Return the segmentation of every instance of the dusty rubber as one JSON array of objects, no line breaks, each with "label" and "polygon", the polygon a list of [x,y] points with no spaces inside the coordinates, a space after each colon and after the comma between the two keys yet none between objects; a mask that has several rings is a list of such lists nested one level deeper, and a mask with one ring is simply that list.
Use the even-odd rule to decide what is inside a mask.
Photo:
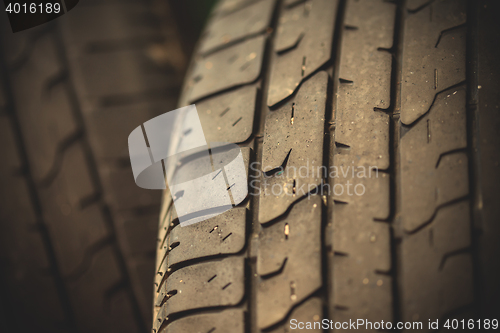
[{"label": "dusty rubber", "polygon": [[[482,202],[498,202],[498,191],[483,191],[477,183],[493,176],[493,163],[499,155],[493,143],[488,143],[487,172],[480,172],[477,120],[478,104],[477,65],[489,74],[488,64],[477,61],[478,3],[461,0],[426,1],[422,0],[396,1],[313,0],[309,1],[265,1],[225,0],[218,5],[196,50],[179,105],[196,104],[200,117],[210,124],[203,129],[208,141],[229,141],[251,150],[250,161],[259,163],[261,171],[285,165],[296,167],[315,165],[343,167],[355,165],[378,170],[377,177],[355,177],[351,174],[269,179],[268,186],[283,184],[293,193],[304,185],[310,192],[300,195],[264,194],[265,187],[251,188],[249,198],[232,211],[188,227],[179,227],[171,194],[164,193],[158,236],[153,332],[291,332],[290,319],[305,321],[331,320],[338,322],[361,319],[376,322],[422,321],[426,332],[428,320],[464,319],[495,318],[498,312],[499,287],[492,282],[499,276],[499,263],[491,258],[498,249],[492,242],[500,236],[494,221],[499,219],[494,205],[482,206]],[[365,195],[323,194],[318,190],[349,183],[365,185]],[[490,120],[498,123],[498,116],[489,111]],[[482,28],[494,25],[491,17]],[[494,232],[485,236],[483,226]],[[259,172],[250,168],[249,177]]]}]

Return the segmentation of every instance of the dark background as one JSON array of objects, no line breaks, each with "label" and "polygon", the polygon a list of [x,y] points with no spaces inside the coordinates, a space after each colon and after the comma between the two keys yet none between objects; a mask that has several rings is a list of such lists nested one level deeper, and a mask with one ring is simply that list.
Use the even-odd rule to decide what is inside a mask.
[{"label": "dark background", "polygon": [[197,41],[215,1],[211,0],[82,0],[68,13],[37,26],[45,17],[34,17],[31,28],[12,34],[11,21],[16,31],[26,28],[26,22],[18,17],[9,22],[3,6],[0,14],[0,333],[43,332],[150,332],[152,318],[152,302],[158,220],[161,204],[161,191],[143,190],[135,185],[128,156],[127,137],[134,128],[155,116],[176,108],[184,77]]}]

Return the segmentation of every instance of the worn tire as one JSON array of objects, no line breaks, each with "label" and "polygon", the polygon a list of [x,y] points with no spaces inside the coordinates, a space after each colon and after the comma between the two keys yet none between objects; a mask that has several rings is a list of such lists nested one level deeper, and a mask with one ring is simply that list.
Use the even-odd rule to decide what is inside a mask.
[{"label": "worn tire", "polygon": [[[499,49],[491,49],[498,30],[491,7],[497,7],[493,1],[438,0],[385,1],[381,0],[299,0],[269,1],[226,0],[217,4],[190,66],[179,106],[196,103],[207,141],[237,143],[256,168],[249,168],[249,177],[260,180],[259,186],[249,186],[249,199],[228,212],[191,226],[179,227],[171,193],[164,194],[158,237],[153,332],[181,333],[186,332],[291,332],[290,319],[306,322],[328,319],[337,322],[362,319],[372,322],[423,322],[423,331],[429,331],[428,320],[438,320],[442,328],[447,319],[499,319],[499,261],[493,259],[499,252],[499,193],[490,183],[499,184],[498,134],[493,133],[494,124],[499,124],[498,98],[492,90],[499,85],[492,62]],[[306,178],[275,174],[264,185],[262,171],[282,166],[309,169]],[[313,165],[339,168],[353,166],[378,171],[377,176],[347,172],[314,174]],[[350,184],[366,190],[362,196],[333,190]],[[283,184],[290,195],[265,193],[264,189]],[[483,94],[477,77],[492,86]],[[324,332],[318,327],[306,332]]]},{"label": "worn tire", "polygon": [[160,193],[140,189],[135,185],[128,156],[127,136],[138,124],[175,107],[183,74],[183,57],[177,33],[167,8],[164,15],[161,1],[100,1],[81,1],[77,7],[59,19],[23,32],[12,34],[8,22],[2,21],[2,58],[0,90],[0,144],[2,151],[0,200],[0,323],[0,330],[7,332],[148,332],[151,318],[152,287],[157,219],[160,206]]}]

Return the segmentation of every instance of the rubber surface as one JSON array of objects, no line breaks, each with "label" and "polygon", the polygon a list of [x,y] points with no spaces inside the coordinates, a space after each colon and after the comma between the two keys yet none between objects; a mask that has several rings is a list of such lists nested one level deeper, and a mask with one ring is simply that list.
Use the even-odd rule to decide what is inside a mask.
[{"label": "rubber surface", "polygon": [[0,101],[0,145],[2,150],[0,202],[0,240],[1,302],[8,332],[147,332],[151,316],[152,293],[151,282],[154,272],[154,248],[160,199],[160,193],[141,189],[135,185],[131,171],[126,138],[133,129],[146,120],[175,108],[182,71],[182,57],[175,30],[164,17],[158,16],[162,9],[154,7],[155,3],[142,1],[85,1],[65,16],[48,24],[13,35],[6,22],[2,21],[2,56]]},{"label": "rubber surface", "polygon": [[[484,192],[476,185],[492,176],[493,166],[481,169],[477,125],[477,51],[478,20],[476,3],[463,0],[355,1],[299,1],[267,1],[225,0],[215,9],[189,71],[179,106],[196,103],[201,118],[210,125],[203,129],[206,135],[252,148],[251,160],[258,166],[248,172],[261,181],[250,188],[250,198],[231,212],[183,229],[178,224],[171,194],[164,194],[158,240],[155,315],[152,332],[223,332],[279,332],[291,332],[290,319],[304,321],[364,319],[373,322],[421,321],[426,333],[428,320],[464,319],[493,318],[498,314],[498,287],[492,284],[499,270],[492,256],[497,249],[491,242],[500,236],[494,222],[498,217],[493,207],[483,211],[482,202],[498,201],[498,191]],[[262,172],[282,166],[309,169],[306,177],[269,172],[265,180]],[[363,195],[334,192],[336,185],[365,187]],[[339,169],[351,167],[365,168],[366,174],[345,173],[330,174],[331,166]],[[488,144],[488,157],[498,168],[498,145]],[[232,103],[257,89],[255,104]],[[224,242],[231,231],[238,236],[237,244]],[[314,165],[327,167],[328,173],[314,173]],[[481,219],[493,234],[482,234]],[[273,184],[284,187],[284,192],[272,193]],[[478,62],[486,74],[492,64]],[[229,224],[244,209],[245,217]],[[498,100],[490,90],[483,98]],[[213,231],[218,230],[220,241],[214,241]],[[491,131],[484,134],[486,142],[494,135]],[[491,47],[484,41],[483,55]],[[232,122],[242,116],[246,122]],[[253,15],[259,6],[260,17]],[[254,113],[253,125],[248,119]],[[306,332],[324,331],[317,328]]]}]

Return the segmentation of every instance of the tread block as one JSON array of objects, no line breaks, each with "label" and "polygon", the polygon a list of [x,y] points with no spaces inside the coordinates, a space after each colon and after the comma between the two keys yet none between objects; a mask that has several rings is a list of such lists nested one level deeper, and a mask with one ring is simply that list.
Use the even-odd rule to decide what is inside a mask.
[{"label": "tread block", "polygon": [[338,148],[334,157],[334,164],[339,170],[337,176],[333,178],[334,182],[332,190],[334,202],[333,217],[333,248],[334,252],[332,285],[333,289],[333,303],[336,308],[333,314],[335,321],[345,321],[351,319],[364,318],[371,321],[391,321],[392,315],[392,301],[391,278],[382,274],[391,271],[391,237],[389,225],[385,222],[375,221],[388,219],[390,210],[390,175],[374,170],[372,166],[365,165],[360,166],[356,165],[358,158],[348,150]]},{"label": "tread block", "polygon": [[[109,314],[108,314],[111,319],[112,325],[113,329],[119,332],[127,332],[134,333],[142,330],[139,328],[134,320],[125,321],[123,318],[129,318],[133,317],[134,310],[132,305],[130,299],[129,293],[125,290],[121,290],[111,296],[106,300],[109,305]],[[150,320],[150,316],[146,317]],[[93,331],[88,331],[90,333]],[[150,305],[151,303],[147,304]]]},{"label": "tread block", "polygon": [[240,143],[248,139],[252,134],[256,104],[257,87],[250,86],[248,87],[243,87],[234,91],[219,95],[196,104],[196,106],[200,120],[207,142],[217,142]]},{"label": "tread block", "polygon": [[81,145],[77,144],[68,149],[65,155],[60,172],[49,187],[40,189],[41,202],[43,207],[44,219],[53,240],[53,244],[62,274],[67,275],[72,274],[87,257],[86,249],[96,242],[108,236],[108,232],[105,224],[100,205],[96,203],[86,206],[82,206],[84,200],[91,197],[95,194],[92,181]]},{"label": "tread block", "polygon": [[[88,6],[78,5],[78,12],[71,12],[67,15],[59,20],[63,28],[62,30],[66,38],[68,47],[78,47],[85,51],[100,51],[91,49],[96,44],[102,45],[107,42],[108,47],[124,47],[125,42],[136,47],[143,46],[154,38],[159,39],[158,29],[155,29],[154,24],[144,24],[145,20],[151,22],[151,10],[145,3],[125,1],[110,3],[101,2],[96,5]],[[93,24],[87,24],[90,20]]]},{"label": "tread block", "polygon": [[306,2],[303,0],[284,0],[283,3],[285,7],[291,7],[298,4],[302,2]]},{"label": "tread block", "polygon": [[[82,332],[92,332],[101,333],[113,331],[120,326],[122,332],[137,332],[138,328],[133,325],[133,321],[127,321],[125,326],[123,318],[127,318],[132,316],[132,312],[127,310],[131,306],[126,302],[129,300],[121,298],[118,303],[113,300],[112,295],[108,296],[108,290],[110,290],[120,282],[121,276],[118,264],[115,257],[114,252],[111,247],[107,247],[95,254],[89,269],[75,281],[68,282],[68,289],[75,314],[76,320]],[[122,310],[114,311],[118,305]]]},{"label": "tread block", "polygon": [[222,0],[217,2],[214,6],[213,12],[213,16],[216,18],[225,17],[223,16],[228,15],[242,8],[255,2],[255,0]]},{"label": "tread block", "polygon": [[408,0],[406,5],[409,10],[412,11],[419,10],[417,9],[422,8],[431,1],[427,0]]},{"label": "tread block", "polygon": [[40,181],[48,176],[57,162],[59,151],[66,140],[78,131],[78,127],[73,117],[72,107],[67,86],[64,81],[56,79],[62,72],[61,64],[58,58],[55,40],[52,35],[46,35],[41,37],[34,43],[32,53],[24,65],[12,74],[12,86],[16,110],[21,126],[27,152],[31,161],[36,161],[31,171],[36,181]]},{"label": "tread block", "polygon": [[379,50],[379,48],[389,49],[392,45],[395,11],[396,6],[390,2],[378,1],[347,1],[345,24],[342,40],[342,50],[340,62],[339,77],[353,83],[340,83],[337,100],[335,140],[350,147],[352,156],[360,156],[359,164],[368,164],[386,170],[389,166],[389,115],[382,112],[375,112],[374,108],[384,109],[389,107],[390,100],[392,56],[388,52]]},{"label": "tread block", "polygon": [[457,29],[451,29],[466,23],[466,8],[464,0],[435,1],[414,14],[410,14],[406,20],[404,42],[402,73],[401,121],[408,126],[429,110],[437,93],[465,80],[465,67],[466,31],[465,27]]},{"label": "tread block", "polygon": [[131,167],[120,168],[116,168],[111,165],[102,164],[99,170],[104,190],[104,196],[106,201],[114,210],[123,211],[138,209],[142,207],[151,208],[160,204],[160,196],[158,192],[141,188],[135,184]]},{"label": "tread block", "polygon": [[[335,281],[333,292],[333,302],[334,310],[333,319],[335,322],[354,321],[360,318],[373,322],[379,321],[392,322],[392,277],[384,274],[380,274],[372,270],[368,270],[355,261],[355,259],[348,256],[342,256],[336,255],[334,258],[333,280]],[[367,332],[379,332],[379,330],[367,330]]]},{"label": "tread block", "polygon": [[261,278],[257,288],[257,323],[260,328],[265,328],[277,323],[284,318],[294,305],[300,302],[322,286],[321,267],[321,216],[322,202],[319,196],[313,195],[296,204],[286,218],[261,231],[259,235],[259,244],[257,260],[257,273]]},{"label": "tread block", "polygon": [[471,245],[469,204],[467,200],[456,204],[440,209],[432,223],[426,226],[414,234],[403,236],[401,247],[401,253],[403,260],[401,264],[401,290],[402,320],[418,320],[423,322],[439,318],[473,302],[474,297],[472,257],[468,249]]},{"label": "tread block", "polygon": [[[372,62],[369,58],[370,53],[380,48],[390,49],[393,44],[393,38],[396,4],[379,0],[348,0],[346,4],[344,24],[343,38],[340,73],[345,73],[349,76],[356,75],[364,75],[362,68],[358,67],[356,71],[350,63],[358,60],[361,65],[374,69],[378,63]],[[353,59],[348,56],[350,54],[358,57]],[[344,27],[348,26],[355,29],[351,30]],[[386,103],[387,107],[390,101],[387,98]],[[348,79],[341,74],[340,77]],[[376,25],[377,29],[373,29]],[[359,55],[356,51],[355,50],[359,51]],[[369,66],[370,62],[372,66]]]},{"label": "tread block", "polygon": [[246,40],[233,46],[210,55],[201,59],[195,63],[192,74],[188,80],[187,91],[188,100],[191,104],[203,97],[237,86],[247,84],[257,80],[260,74],[264,52],[266,36],[257,36],[257,37]]},{"label": "tread block", "polygon": [[1,35],[4,47],[4,54],[6,65],[18,64],[17,63],[24,60],[32,51],[33,43],[40,34],[39,34],[41,26],[18,32],[14,34],[10,25],[8,19],[4,19],[0,22],[2,30]]},{"label": "tread block", "polygon": [[202,222],[184,227],[177,227],[172,230],[169,237],[169,243],[168,247],[173,248],[168,255],[168,265],[171,266],[188,260],[223,254],[232,254],[240,252],[244,248],[246,241],[246,220],[247,208],[235,208]]},{"label": "tread block", "polygon": [[129,257],[126,262],[131,282],[131,286],[133,291],[136,296],[137,302],[138,304],[145,323],[149,324],[151,320],[152,316],[153,293],[152,292],[151,283],[154,277],[155,264],[154,255],[151,253],[136,256],[131,258]]},{"label": "tread block", "polygon": [[267,177],[262,171],[260,183],[259,222],[265,223],[283,214],[291,204],[321,184],[323,177],[320,168],[323,162],[323,149],[326,96],[329,75],[325,72],[320,72],[304,83],[293,100],[289,101],[279,109],[268,114],[265,128],[262,163],[262,170],[266,172],[279,167],[287,160],[283,173]]},{"label": "tread block", "polygon": [[[322,333],[323,331],[320,324],[323,317],[323,311],[322,302],[320,298],[313,297],[302,304],[292,311],[287,323],[269,332],[272,333],[287,333],[292,332],[298,328],[298,323],[301,322],[307,323],[308,322],[317,322],[316,326],[304,326],[306,332],[315,333]],[[291,321],[295,319],[297,321],[291,325]]]},{"label": "tread block", "polygon": [[[241,153],[246,172],[246,176],[248,181],[251,148],[246,147],[237,149],[235,145],[221,145],[217,143],[212,143],[210,159],[205,153],[188,155],[182,158],[176,166],[175,173],[172,179],[177,184],[187,181],[193,180],[193,175],[206,175],[217,170],[222,170],[226,165],[227,161],[232,161]],[[227,174],[227,180],[217,179],[221,183],[226,185],[231,188],[231,193],[236,205],[241,204],[248,196],[248,184],[238,183],[234,183],[234,175]],[[184,189],[177,193],[173,193],[174,200],[182,200],[181,208],[188,212],[202,212],[204,208],[200,208],[199,203],[190,199],[198,195],[198,191],[196,194],[184,192]],[[175,204],[172,208],[172,220],[178,219]],[[222,173],[216,173],[214,178],[224,176]],[[199,152],[196,148],[186,154],[190,154],[193,150]],[[207,216],[212,216],[210,212]]]},{"label": "tread block", "polygon": [[[167,255],[176,257],[175,250],[169,255],[169,250],[170,244],[177,242],[173,240],[169,241],[170,233],[177,228],[173,223],[177,218],[175,206],[171,204],[170,193],[163,200],[163,207],[170,206],[166,211],[163,225],[159,230],[158,236],[159,242],[159,246],[157,250],[157,260],[156,267],[157,274],[155,278],[155,285],[159,288],[164,280],[163,275],[173,265],[184,260],[188,260],[188,257],[193,254],[192,249],[188,250],[191,254],[184,253],[179,257],[178,262],[174,261],[166,261]],[[222,214],[193,225],[193,227],[201,223],[200,227],[196,227],[195,230],[199,228],[207,228],[211,226],[209,232],[214,226],[212,223],[219,226],[226,223],[222,219],[233,216],[230,212],[235,210],[235,208]],[[178,167],[183,169],[183,174],[189,175],[194,174],[199,174],[199,170],[205,167],[203,160],[199,161],[195,158]],[[238,214],[234,213],[234,220],[235,219],[239,221],[237,231],[239,236],[242,227],[243,237],[243,245],[245,242],[244,236],[246,231],[245,215],[241,221]],[[250,148],[244,147],[241,151],[246,168],[248,177],[249,166],[250,162]],[[212,150],[212,157],[213,161],[217,161],[218,157],[222,156],[226,152],[218,150]],[[225,243],[224,246],[237,241],[237,237],[230,242]],[[183,247],[179,248],[179,254],[185,246],[183,243]],[[180,227],[189,230],[190,226]],[[214,247],[215,254],[219,251]],[[231,229],[228,233],[233,232],[231,225]],[[222,158],[222,160],[227,160],[227,158]],[[212,240],[216,241],[217,237]],[[234,237],[231,234],[230,238]]]},{"label": "tread block", "polygon": [[160,333],[196,332],[238,333],[245,333],[245,314],[243,310],[237,309],[229,309],[214,313],[193,315],[176,320],[166,326],[165,329],[160,331]]},{"label": "tread block", "polygon": [[204,32],[204,36],[201,42],[198,52],[203,54],[209,52],[222,46],[227,43],[243,39],[243,38],[263,32],[269,26],[275,2],[276,1],[265,0],[256,2],[248,6],[242,8],[218,19],[213,21],[207,27]]},{"label": "tread block", "polygon": [[301,81],[319,68],[331,58],[331,52],[337,6],[337,0],[311,0],[305,4],[284,10],[279,22],[274,49],[276,53],[271,69],[267,105],[273,106],[289,96],[295,91]]},{"label": "tread block", "polygon": [[391,253],[390,248],[391,238],[389,225],[374,219],[388,219],[390,206],[389,199],[389,175],[375,171],[369,166],[358,166],[351,162],[357,161],[356,155],[352,156],[349,150],[337,149],[334,159],[334,163],[339,169],[338,175],[334,179],[334,183],[332,191],[335,204],[333,211],[333,248],[334,252],[332,285],[333,289],[334,321],[339,322],[364,318],[373,322],[382,320],[387,321],[392,321],[392,286],[391,278],[383,273],[389,272],[391,268]]},{"label": "tread block", "polygon": [[[180,262],[196,258],[208,252],[207,256],[225,253],[237,253],[245,246],[246,220],[246,212],[241,208],[234,208],[221,214],[190,226],[183,227],[174,233],[178,226],[170,222],[163,227],[160,234],[163,238],[157,253],[156,271],[159,275],[156,279],[156,283],[161,284],[162,276],[166,269],[170,269],[174,265]],[[195,243],[187,234],[190,230],[198,235],[198,243],[205,239],[206,241],[205,231],[212,235],[208,236],[209,242],[219,245],[215,247],[199,249],[193,252],[193,247]],[[226,225],[225,219],[230,219],[238,226]],[[217,252],[224,248],[231,249],[235,252]],[[169,213],[168,217],[171,222],[174,215],[173,213]],[[231,239],[234,230],[237,239]],[[232,234],[226,240],[222,241],[228,234]],[[172,260],[171,257],[176,257],[178,261]],[[186,245],[192,247],[187,251]],[[180,242],[187,239],[187,242],[182,242],[182,247]],[[178,246],[180,251],[174,251]],[[223,230],[228,230],[225,234]],[[182,251],[186,248],[186,252]],[[199,224],[199,227],[194,227]]]},{"label": "tread block", "polygon": [[68,52],[69,59],[75,88],[81,104],[81,108],[84,116],[97,108],[118,105],[125,105],[139,101],[148,101],[154,99],[160,99],[166,92],[176,88],[177,82],[174,73],[165,73],[144,50],[136,49],[126,49],[112,52],[90,53]]},{"label": "tread block", "polygon": [[[389,175],[380,172],[377,179],[375,175],[370,178],[346,178],[340,177],[336,182],[332,191],[335,202],[335,206],[333,214],[333,241],[334,251],[348,255],[367,271],[375,270],[387,272],[391,269],[390,238],[389,227],[387,223],[375,221],[389,218]],[[343,195],[337,195],[341,190],[345,191]],[[347,194],[350,187],[351,195]],[[358,188],[355,193],[354,187]]]},{"label": "tread block", "polygon": [[[129,160],[129,152],[126,138],[137,126],[163,113],[176,108],[175,98],[158,101],[144,101],[130,105],[109,106],[111,107],[93,109],[86,114],[86,129],[88,133],[88,139],[91,145],[96,159],[101,163],[116,163],[117,160]],[[130,168],[130,164],[126,167]]]},{"label": "tread block", "polygon": [[[177,185],[185,181],[192,180],[192,175],[205,175],[212,172],[212,166],[214,170],[220,170],[225,167],[224,163],[231,161],[240,154],[234,145],[229,146],[223,145],[219,145],[212,143],[210,159],[208,158],[208,154],[201,154],[190,156],[180,160],[180,164],[175,171],[174,178]],[[248,195],[248,189],[245,188],[246,184],[237,184],[231,188],[232,195],[236,205],[242,203]],[[250,162],[250,148],[245,147],[240,149],[246,171],[246,176],[248,181],[248,174]],[[183,207],[188,211],[195,212],[200,211],[200,207],[198,203],[194,201],[183,201]],[[193,193],[188,194],[182,193],[174,193],[174,200],[183,200]],[[174,205],[172,208],[172,220],[177,219],[177,212]],[[228,186],[234,185],[232,175],[228,174]],[[221,174],[217,173],[213,178],[224,176]],[[220,181],[225,184],[225,179]],[[243,196],[246,190],[246,196]]]},{"label": "tread block", "polygon": [[402,199],[401,216],[403,228],[410,232],[420,227],[431,219],[437,208],[441,205],[464,196],[468,194],[468,165],[466,153],[459,151],[467,146],[466,137],[466,94],[464,86],[439,94],[431,110],[403,136],[400,143],[401,149],[401,193]]},{"label": "tread block", "polygon": [[150,213],[138,214],[121,213],[117,212],[115,215],[115,223],[120,226],[120,232],[123,231],[123,235],[120,234],[122,241],[122,247],[127,255],[133,256],[136,255],[148,255],[152,252],[151,243],[154,244],[157,237],[157,210],[152,208]]},{"label": "tread block", "polygon": [[389,187],[390,176],[386,173],[382,172],[370,165],[357,165],[358,155],[351,156],[349,149],[346,153],[343,148],[337,148],[334,153],[334,167],[330,172],[330,176],[334,179],[334,183],[330,189],[330,192],[335,200],[340,202],[338,209],[344,206],[351,205],[347,210],[357,211],[369,219],[383,220],[387,218],[390,210]]},{"label": "tread block", "polygon": [[162,306],[154,323],[156,329],[172,314],[190,310],[205,308],[209,307],[232,306],[236,305],[243,299],[245,290],[244,281],[244,257],[230,257],[222,260],[207,262],[185,267],[178,270],[172,273],[162,287],[158,298],[156,302],[156,306]]}]

